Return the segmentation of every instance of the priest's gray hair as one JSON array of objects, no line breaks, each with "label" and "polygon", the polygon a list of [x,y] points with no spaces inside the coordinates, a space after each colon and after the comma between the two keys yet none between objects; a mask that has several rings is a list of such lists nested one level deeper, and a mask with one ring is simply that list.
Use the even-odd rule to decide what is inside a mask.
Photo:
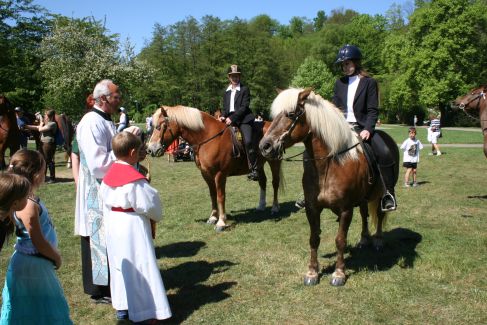
[{"label": "priest's gray hair", "polygon": [[112,83],[113,85],[113,81],[108,79],[104,79],[97,83],[95,87],[93,92],[93,96],[96,102],[99,102],[101,96],[109,96],[111,93],[109,87]]}]

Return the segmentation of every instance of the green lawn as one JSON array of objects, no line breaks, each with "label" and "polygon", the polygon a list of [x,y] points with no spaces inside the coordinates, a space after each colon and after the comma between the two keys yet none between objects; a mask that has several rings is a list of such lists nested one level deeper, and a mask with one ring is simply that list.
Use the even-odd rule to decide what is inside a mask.
[{"label": "green lawn", "polygon": [[[403,169],[397,187],[399,207],[397,212],[391,214],[385,234],[385,249],[380,252],[355,247],[360,235],[360,219],[357,210],[349,234],[349,249],[346,257],[348,280],[344,287],[336,288],[328,284],[336,257],[334,243],[337,227],[334,216],[328,210],[322,214],[322,242],[318,253],[322,276],[320,284],[314,287],[304,287],[302,283],[309,256],[308,240],[309,230],[304,211],[294,208],[294,201],[300,195],[301,162],[285,162],[282,169],[286,179],[286,190],[280,194],[281,212],[276,216],[270,216],[270,207],[264,212],[255,212],[259,195],[257,183],[246,181],[245,176],[231,177],[227,183],[227,209],[232,227],[227,232],[218,234],[205,222],[210,212],[209,191],[193,162],[168,163],[166,158],[151,159],[153,185],[159,190],[165,206],[165,217],[157,227],[156,253],[174,316],[172,324],[462,324],[487,324],[487,179],[487,163],[481,148],[446,148],[443,156],[428,156],[426,147],[422,152],[418,170],[419,188],[402,188]],[[73,235],[75,195],[74,184],[66,177],[70,173],[58,162],[58,174],[66,176],[65,182],[43,186],[40,195],[46,202],[58,231],[64,263],[59,273],[71,310],[72,317],[76,324],[99,324],[116,323],[112,306],[91,304],[82,289],[79,238]],[[12,238],[0,256],[0,279],[3,279],[13,243]],[[399,143],[407,137],[407,127],[383,126]],[[451,131],[455,139],[474,139],[481,136],[475,132]],[[302,152],[302,146],[288,149],[286,156]],[[460,142],[449,138],[450,131],[446,131],[442,141]],[[419,138],[426,144],[426,140],[421,128]]]}]

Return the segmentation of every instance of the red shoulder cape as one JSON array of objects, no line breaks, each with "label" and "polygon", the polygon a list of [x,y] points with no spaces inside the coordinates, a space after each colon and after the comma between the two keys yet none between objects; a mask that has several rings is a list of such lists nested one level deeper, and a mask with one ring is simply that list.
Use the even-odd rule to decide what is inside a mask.
[{"label": "red shoulder cape", "polygon": [[125,185],[136,181],[142,179],[147,179],[143,175],[136,170],[133,166],[125,164],[118,163],[114,162],[111,166],[103,179],[104,183],[111,187],[117,187]]}]

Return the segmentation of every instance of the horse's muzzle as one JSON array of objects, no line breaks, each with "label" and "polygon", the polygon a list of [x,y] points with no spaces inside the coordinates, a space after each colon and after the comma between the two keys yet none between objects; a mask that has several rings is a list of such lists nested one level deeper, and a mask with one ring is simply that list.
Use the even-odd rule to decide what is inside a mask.
[{"label": "horse's muzzle", "polygon": [[158,145],[154,145],[152,144],[148,146],[146,150],[147,154],[148,154],[153,157],[159,157],[163,155],[164,153],[162,146]]},{"label": "horse's muzzle", "polygon": [[270,139],[266,137],[265,137],[260,141],[259,146],[259,148],[261,152],[261,153],[265,158],[273,160],[277,160],[280,159],[280,153],[279,146],[275,144],[275,142]]}]

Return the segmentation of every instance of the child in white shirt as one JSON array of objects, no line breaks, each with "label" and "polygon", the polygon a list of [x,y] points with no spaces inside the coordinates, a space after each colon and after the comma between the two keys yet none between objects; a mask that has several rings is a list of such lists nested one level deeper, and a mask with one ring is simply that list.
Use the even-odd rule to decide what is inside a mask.
[{"label": "child in white shirt", "polygon": [[417,187],[417,165],[419,161],[419,150],[423,149],[423,145],[420,141],[416,139],[416,128],[410,126],[409,131],[409,137],[402,144],[400,148],[404,150],[403,159],[403,165],[406,169],[405,176],[405,187],[411,187],[409,179],[411,175],[413,180],[412,186]]},{"label": "child in white shirt", "polygon": [[105,206],[104,220],[105,224],[107,251],[110,270],[110,287],[113,307],[117,310],[117,319],[129,319],[133,322],[153,322],[171,317],[171,312],[163,282],[159,270],[152,241],[150,220],[159,221],[162,217],[162,204],[156,189],[150,186],[146,178],[133,167],[139,160],[139,151],[142,145],[140,138],[129,132],[121,132],[112,138],[112,149],[117,159],[112,165],[103,179],[99,192]]}]

